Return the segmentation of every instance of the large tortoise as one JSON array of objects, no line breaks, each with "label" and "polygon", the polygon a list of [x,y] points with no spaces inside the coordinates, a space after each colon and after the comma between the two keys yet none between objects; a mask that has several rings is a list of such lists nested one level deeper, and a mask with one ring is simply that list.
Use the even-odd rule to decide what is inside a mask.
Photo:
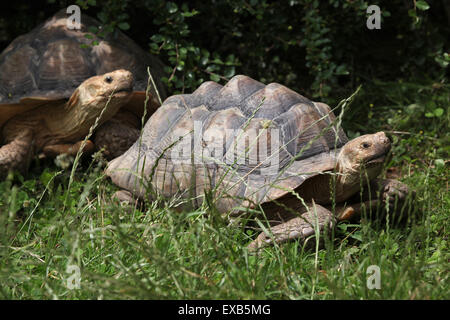
[{"label": "large tortoise", "polygon": [[[5,124],[12,118],[19,118],[36,108],[53,105],[49,112],[63,107],[68,99],[83,81],[94,76],[101,75],[120,69],[125,69],[131,72],[134,79],[134,91],[126,104],[108,121],[97,129],[93,140],[98,149],[104,147],[106,157],[111,159],[126,151],[139,135],[141,119],[144,110],[145,92],[148,81],[147,67],[149,67],[161,98],[165,98],[165,90],[159,80],[162,75],[163,67],[160,61],[143,50],[129,38],[118,30],[101,38],[89,32],[93,27],[101,31],[101,24],[96,20],[82,13],[80,29],[69,30],[67,23],[68,13],[63,9],[27,34],[17,37],[0,55],[0,128],[5,128]],[[160,105],[155,89],[152,85],[147,106],[149,115]],[[67,152],[68,148],[47,149],[47,156]],[[0,166],[6,167],[4,161],[0,158]],[[2,135],[3,144],[6,143],[4,131]],[[75,147],[68,151],[76,152]],[[35,131],[41,131],[38,125]],[[95,40],[98,45],[92,45]],[[78,141],[66,141],[72,143]]]},{"label": "large tortoise", "polygon": [[[344,132],[338,125],[332,110],[324,103],[313,102],[286,87],[276,83],[265,85],[246,76],[239,75],[234,77],[224,86],[211,82],[205,82],[192,94],[176,95],[168,98],[146,123],[141,138],[124,154],[110,162],[106,172],[115,184],[124,189],[116,194],[119,199],[126,200],[133,194],[140,198],[153,197],[158,194],[167,197],[177,196],[200,206],[206,193],[210,193],[216,209],[220,212],[235,215],[245,212],[247,208],[261,208],[272,222],[271,235],[263,232],[251,243],[250,247],[258,247],[273,240],[280,242],[296,238],[305,238],[313,234],[316,222],[321,229],[331,226],[335,220],[330,208],[334,199],[338,219],[349,219],[359,213],[363,207],[373,207],[382,199],[405,199],[409,189],[403,184],[394,180],[375,179],[381,171],[384,160],[390,148],[390,141],[383,132],[361,136],[349,141]],[[361,205],[359,192],[363,186],[371,187],[372,192],[367,192]],[[354,204],[344,204],[356,194],[358,199]]]}]

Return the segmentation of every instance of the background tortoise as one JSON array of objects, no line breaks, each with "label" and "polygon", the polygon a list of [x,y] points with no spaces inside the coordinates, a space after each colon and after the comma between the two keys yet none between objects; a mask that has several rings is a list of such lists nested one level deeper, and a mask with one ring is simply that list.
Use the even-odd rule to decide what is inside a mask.
[{"label": "background tortoise", "polygon": [[129,71],[121,69],[103,75],[91,77],[83,82],[74,92],[67,102],[55,101],[44,104],[13,117],[7,121],[3,128],[4,145],[0,149],[0,177],[4,177],[10,170],[17,170],[22,172],[26,170],[32,156],[38,152],[48,155],[54,155],[60,152],[75,155],[82,146],[84,151],[90,151],[95,147],[90,143],[83,145],[83,140],[95,123],[101,124],[111,119],[118,111],[122,107],[129,102],[133,94],[133,77]]},{"label": "background tortoise", "polygon": [[[375,180],[381,171],[384,159],[390,148],[390,141],[383,132],[361,136],[349,141],[342,129],[335,124],[336,117],[326,104],[313,102],[286,87],[276,83],[265,85],[248,77],[240,75],[234,77],[224,86],[211,82],[204,82],[193,94],[177,95],[168,98],[146,123],[142,136],[127,152],[110,162],[106,172],[115,184],[141,198],[152,197],[155,192],[167,197],[179,196],[186,199],[193,199],[195,207],[201,205],[205,192],[211,192],[217,210],[235,215],[260,205],[274,226],[271,228],[275,241],[280,242],[290,239],[307,237],[313,234],[316,220],[321,228],[332,225],[334,218],[328,206],[331,202],[332,191],[330,179],[335,178],[334,196],[339,219],[347,219],[361,211],[361,203],[346,207],[343,203],[357,194],[357,203],[360,203],[359,191],[369,180],[372,191],[382,189],[378,197],[395,196],[405,198],[408,191],[406,186],[396,180]],[[250,246],[255,247],[271,242],[271,236],[262,233]],[[364,204],[372,207],[379,201],[371,193]],[[120,190],[117,196],[123,199],[131,194]]]},{"label": "background tortoise", "polygon": [[[116,157],[126,150],[138,137],[144,106],[145,95],[148,79],[147,67],[149,66],[161,98],[165,98],[165,90],[159,81],[162,74],[163,67],[160,61],[143,50],[133,41],[118,30],[109,34],[103,39],[92,34],[87,38],[89,28],[95,27],[101,30],[101,24],[96,20],[86,15],[81,14],[81,28],[77,30],[68,30],[66,18],[69,16],[64,9],[28,33],[17,38],[0,54],[0,128],[13,117],[37,107],[58,101],[55,106],[65,105],[61,101],[69,98],[77,87],[85,80],[96,75],[101,75],[119,69],[129,70],[133,74],[135,91],[128,102],[112,119],[96,130],[94,141],[98,148],[105,147],[107,159]],[[148,107],[149,114],[160,105],[152,85]],[[98,41],[99,45],[92,45],[91,41]],[[63,149],[54,151],[58,153],[68,151]]]}]

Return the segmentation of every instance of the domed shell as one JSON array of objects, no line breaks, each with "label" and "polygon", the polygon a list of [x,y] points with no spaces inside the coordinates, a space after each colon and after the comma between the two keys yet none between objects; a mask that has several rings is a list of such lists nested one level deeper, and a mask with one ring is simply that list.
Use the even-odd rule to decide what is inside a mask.
[{"label": "domed shell", "polygon": [[241,206],[253,207],[258,204],[276,199],[302,184],[306,179],[319,173],[334,168],[338,151],[348,140],[342,129],[336,126],[336,119],[332,111],[326,104],[313,102],[286,87],[276,83],[265,85],[246,76],[240,75],[234,77],[224,86],[211,82],[205,82],[191,94],[170,96],[146,123],[142,137],[126,153],[110,162],[106,172],[115,184],[142,197],[154,196],[153,192],[169,197],[194,198],[195,205],[201,205],[205,191],[213,192],[216,206],[222,213]]},{"label": "domed shell", "polygon": [[[126,69],[132,72],[135,80],[134,89],[141,98],[146,88],[148,79],[147,66],[149,66],[161,96],[165,98],[165,90],[159,81],[163,73],[163,66],[159,60],[143,50],[131,39],[118,30],[109,34],[103,39],[87,31],[92,27],[101,28],[101,24],[96,20],[86,15],[81,14],[81,28],[72,30],[67,27],[67,19],[69,15],[63,9],[27,34],[17,37],[0,55],[0,125],[17,113],[23,112],[44,102],[68,98],[79,85],[87,78],[120,69]],[[91,45],[92,41],[98,41],[98,45]]]}]

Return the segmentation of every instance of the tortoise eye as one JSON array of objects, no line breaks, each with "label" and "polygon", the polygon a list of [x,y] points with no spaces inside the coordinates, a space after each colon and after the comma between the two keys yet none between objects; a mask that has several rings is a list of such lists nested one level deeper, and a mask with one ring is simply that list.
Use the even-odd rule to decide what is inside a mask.
[{"label": "tortoise eye", "polygon": [[362,147],[366,149],[370,147],[370,144],[366,142],[365,141],[362,145]]},{"label": "tortoise eye", "polygon": [[113,79],[111,76],[106,76],[105,78],[105,82],[110,83],[112,83]]}]

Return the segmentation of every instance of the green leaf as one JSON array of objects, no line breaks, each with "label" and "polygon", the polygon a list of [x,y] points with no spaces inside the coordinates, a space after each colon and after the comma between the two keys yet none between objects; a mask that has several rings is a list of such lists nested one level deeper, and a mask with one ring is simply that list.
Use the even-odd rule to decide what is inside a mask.
[{"label": "green leaf", "polygon": [[204,66],[208,63],[208,58],[207,56],[203,56],[200,61],[200,63],[203,67]]},{"label": "green leaf", "polygon": [[212,81],[218,82],[220,81],[220,77],[216,74],[212,74],[211,73],[210,78]]},{"label": "green leaf", "polygon": [[420,10],[424,11],[429,9],[430,8],[429,4],[426,1],[420,0],[416,2],[416,7]]},{"label": "green leaf", "polygon": [[181,48],[180,48],[179,52],[181,53],[179,54],[185,56],[187,53],[187,49],[183,47]]},{"label": "green leaf", "polygon": [[445,161],[442,159],[437,159],[434,161],[435,163],[436,168],[441,169],[445,167]]},{"label": "green leaf", "polygon": [[172,14],[176,12],[177,12],[178,8],[178,7],[175,3],[171,2],[168,2],[166,5],[168,12]]},{"label": "green leaf", "polygon": [[230,78],[234,76],[235,74],[235,67],[230,67],[226,69],[224,75],[226,78]]},{"label": "green leaf", "polygon": [[185,36],[189,34],[190,32],[190,30],[182,30],[182,32],[181,30],[179,34],[182,36]]},{"label": "green leaf", "polygon": [[347,69],[346,71],[346,67],[343,65],[341,65],[337,67],[335,72],[337,76],[338,75],[348,75],[349,73]]},{"label": "green leaf", "polygon": [[154,34],[151,38],[151,40],[157,43],[163,42],[164,40],[163,36],[159,34]]},{"label": "green leaf", "polygon": [[130,29],[130,25],[126,22],[122,22],[118,24],[118,27],[122,30],[126,30]]},{"label": "green leaf", "polygon": [[191,11],[192,12],[186,11],[181,14],[186,17],[191,17],[198,14],[199,12],[200,11],[196,11],[195,9]]},{"label": "green leaf", "polygon": [[416,11],[412,9],[408,10],[408,15],[411,17],[416,18],[417,16]]},{"label": "green leaf", "polygon": [[39,180],[41,181],[44,186],[45,186],[50,182],[53,177],[52,173],[46,170],[44,170],[40,176]]},{"label": "green leaf", "polygon": [[438,108],[434,110],[434,115],[437,117],[441,117],[444,113],[444,109],[440,108]]},{"label": "green leaf", "polygon": [[193,80],[194,78],[194,73],[192,71],[188,71],[187,73],[186,71],[186,78],[189,80]]},{"label": "green leaf", "polygon": [[98,28],[95,26],[89,26],[88,29],[89,32],[94,34],[98,32]]},{"label": "green leaf", "polygon": [[149,45],[152,50],[157,51],[159,48],[157,44],[155,43],[150,43],[150,45]]},{"label": "green leaf", "polygon": [[104,27],[104,31],[108,33],[112,33],[114,30],[114,29],[113,25],[109,24],[105,26]]},{"label": "green leaf", "polygon": [[350,237],[357,240],[362,242],[362,235],[360,231],[358,231],[352,234],[350,234]]},{"label": "green leaf", "polygon": [[101,12],[97,14],[98,19],[103,23],[106,23],[108,19],[107,20],[107,15],[103,12]]}]

